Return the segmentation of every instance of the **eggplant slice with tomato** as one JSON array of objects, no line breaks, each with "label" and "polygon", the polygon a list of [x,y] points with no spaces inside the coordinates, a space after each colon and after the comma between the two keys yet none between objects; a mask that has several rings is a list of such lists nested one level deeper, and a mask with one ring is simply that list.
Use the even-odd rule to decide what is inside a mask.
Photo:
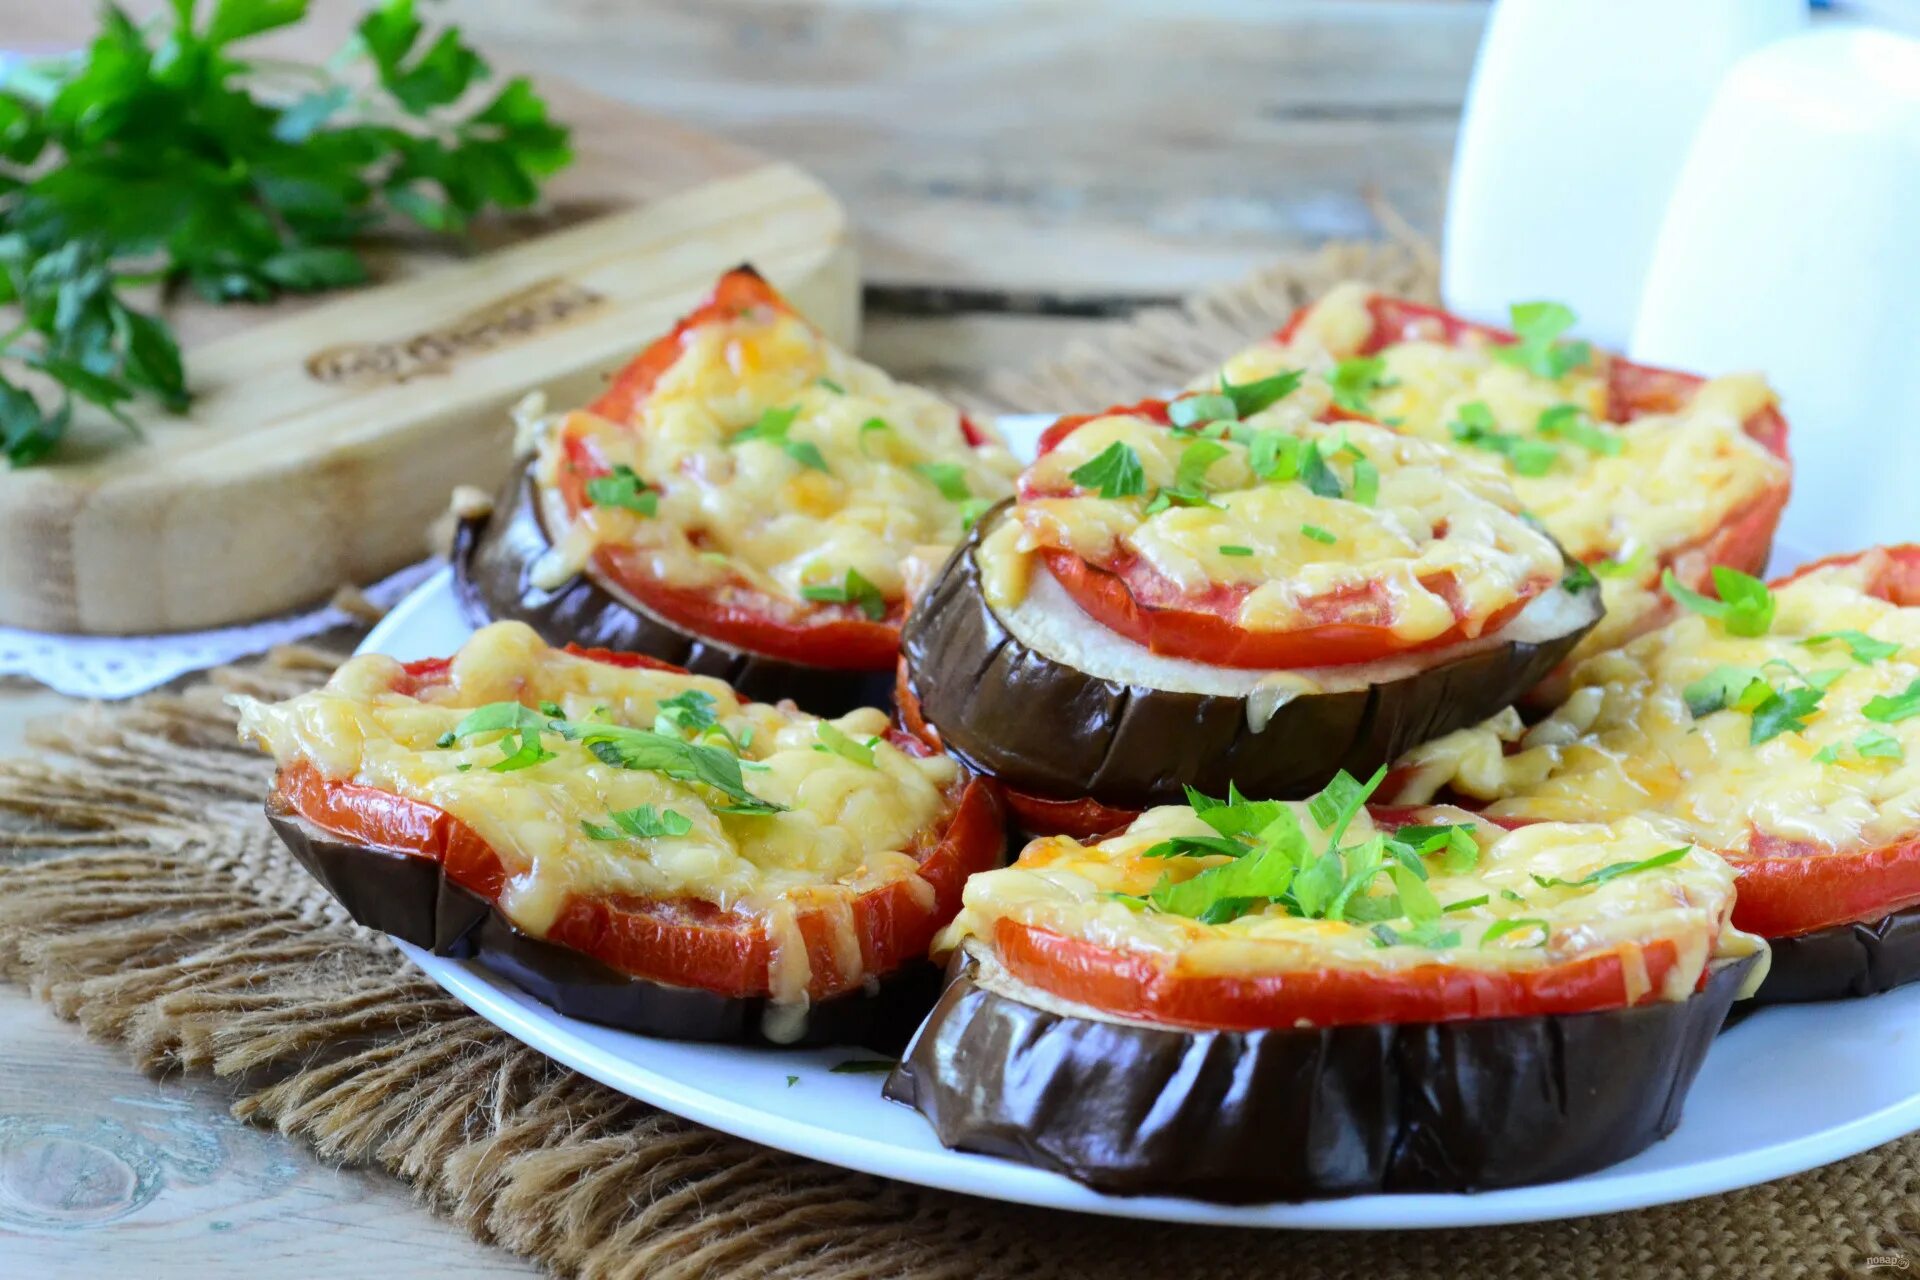
[{"label": "eggplant slice with tomato", "polygon": [[1040,458],[1022,477],[1019,498],[986,514],[914,606],[905,631],[897,702],[904,724],[1001,782],[1013,811],[1029,831],[1092,834],[1122,824],[1141,809],[1181,800],[1185,788],[1293,798],[1323,786],[1339,769],[1367,773],[1413,745],[1485,717],[1541,679],[1601,617],[1598,591],[1522,513],[1501,478],[1440,448],[1367,423],[1321,423],[1273,408],[1297,374],[1265,383],[1061,420],[1042,437]]},{"label": "eggplant slice with tomato", "polygon": [[[1789,491],[1788,428],[1765,381],[1748,373],[1710,379],[1634,363],[1568,337],[1576,316],[1556,303],[1529,303],[1513,306],[1510,330],[1475,324],[1444,311],[1346,283],[1296,315],[1277,334],[1229,359],[1214,377],[1248,382],[1291,367],[1310,370],[1295,394],[1303,409],[1335,418],[1387,422],[1397,430],[1462,452],[1506,473],[1522,503],[1569,552],[1598,575],[1607,617],[1583,642],[1573,659],[1619,645],[1672,616],[1660,582],[1669,570],[1686,586],[1706,591],[1714,564],[1761,574]],[[1540,694],[1548,706],[1562,693],[1570,662]]]},{"label": "eggplant slice with tomato", "polygon": [[320,689],[277,704],[241,698],[242,734],[271,752],[279,766],[266,809],[276,832],[357,921],[439,954],[471,958],[569,1015],[645,1034],[685,1039],[898,1046],[919,1020],[939,986],[927,946],[956,910],[965,878],[1002,861],[1005,827],[994,789],[908,735],[888,732],[886,713],[869,707],[832,720],[742,699],[724,684],[639,655],[550,648],[522,623],[498,623],[480,631],[452,658],[405,665],[377,654],[352,658]]},{"label": "eggplant slice with tomato", "polygon": [[1740,874],[1734,924],[1771,942],[1776,959],[1757,1002],[1797,1002],[1867,995],[1920,979],[1920,814],[1912,805],[1920,753],[1920,546],[1894,546],[1819,560],[1768,586],[1733,570],[1717,570],[1718,599],[1674,588],[1684,612],[1673,623],[1576,667],[1565,704],[1531,729],[1512,711],[1413,750],[1395,769],[1388,791],[1417,804],[1442,796],[1480,808],[1488,820],[1507,825],[1640,814],[1723,856]]},{"label": "eggplant slice with tomato", "polygon": [[1254,1202],[1407,1191],[1466,1192],[1573,1178],[1628,1158],[1673,1130],[1692,1081],[1731,1004],[1765,969],[1765,945],[1730,926],[1735,874],[1716,855],[1680,844],[1637,817],[1610,824],[1543,824],[1508,833],[1455,808],[1367,812],[1365,788],[1344,774],[1310,803],[1208,799],[1150,810],[1126,830],[1087,846],[1064,836],[1033,841],[1011,867],[971,878],[962,912],[940,942],[953,950],[946,990],[886,1086],[889,1096],[923,1112],[945,1145],[1036,1164],[1104,1192]]},{"label": "eggplant slice with tomato", "polygon": [[630,363],[588,409],[546,418],[536,406],[523,415],[522,458],[491,508],[470,502],[460,514],[453,553],[457,594],[472,622],[511,618],[531,625],[549,641],[640,652],[725,680],[746,696],[768,700],[790,697],[809,709],[831,715],[890,699],[904,603],[901,564],[917,546],[952,546],[978,512],[1010,492],[1015,465],[1003,446],[947,403],[835,348],[750,268],[724,275],[710,299]]}]

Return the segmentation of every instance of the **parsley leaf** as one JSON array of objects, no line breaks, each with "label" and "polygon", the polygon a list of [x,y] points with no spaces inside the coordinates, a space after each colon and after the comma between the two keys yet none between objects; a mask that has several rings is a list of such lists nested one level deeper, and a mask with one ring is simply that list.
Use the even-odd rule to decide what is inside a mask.
[{"label": "parsley leaf", "polygon": [[878,621],[885,617],[887,609],[885,600],[877,588],[854,569],[849,568],[841,584],[816,584],[803,587],[800,592],[803,598],[815,602],[857,605],[869,620]]},{"label": "parsley leaf", "polygon": [[1180,397],[1168,405],[1168,420],[1175,428],[1192,429],[1210,422],[1237,420],[1238,414],[1234,401],[1224,394],[1199,393]]},{"label": "parsley leaf", "polygon": [[1896,655],[1901,651],[1898,644],[1876,639],[1859,630],[1848,629],[1824,633],[1806,638],[1801,643],[1808,647],[1816,647],[1823,644],[1835,642],[1844,643],[1855,662],[1865,665]]},{"label": "parsley leaf", "polygon": [[1292,393],[1300,384],[1304,376],[1302,370],[1289,370],[1245,384],[1232,384],[1222,375],[1220,382],[1221,393],[1232,403],[1234,417],[1244,419],[1260,412]]},{"label": "parsley leaf", "polygon": [[642,729],[591,721],[558,721],[549,726],[567,739],[583,743],[603,763],[627,769],[655,772],[672,779],[708,786],[726,795],[733,803],[722,811],[759,814],[778,812],[784,807],[755,797],[745,786],[739,757],[724,749],[692,743],[675,736]]},{"label": "parsley leaf", "polygon": [[810,442],[790,439],[790,430],[799,412],[799,406],[765,408],[757,421],[736,434],[730,443],[737,444],[757,440],[771,444],[779,448],[801,466],[830,474],[830,469],[817,445]]},{"label": "parsley leaf", "polygon": [[1498,430],[1492,411],[1483,401],[1471,401],[1459,406],[1456,419],[1449,427],[1450,434],[1459,442],[1503,455],[1516,473],[1534,478],[1547,474],[1559,456],[1556,446],[1543,441]]},{"label": "parsley leaf", "polygon": [[1607,430],[1587,420],[1582,411],[1573,404],[1559,404],[1544,410],[1537,419],[1536,430],[1543,436],[1567,440],[1596,454],[1616,456],[1622,452],[1625,443],[1618,433]]},{"label": "parsley leaf", "polygon": [[1336,535],[1322,527],[1310,523],[1301,525],[1300,530],[1302,535],[1316,542],[1329,545],[1337,543],[1338,539]]},{"label": "parsley leaf", "polygon": [[1371,416],[1370,396],[1375,392],[1396,386],[1398,382],[1384,378],[1385,358],[1378,356],[1353,357],[1339,361],[1327,377],[1334,404],[1352,413]]},{"label": "parsley leaf", "polygon": [[656,704],[655,732],[685,731],[697,734],[717,725],[716,698],[698,689],[688,689]]},{"label": "parsley leaf", "polygon": [[1345,490],[1338,476],[1327,463],[1317,441],[1304,441],[1300,451],[1300,476],[1311,492],[1321,497],[1338,499],[1344,496]]},{"label": "parsley leaf", "polygon": [[618,507],[634,511],[644,516],[654,516],[657,510],[658,494],[626,464],[616,464],[610,474],[592,477],[584,486],[589,505]]},{"label": "parsley leaf", "polygon": [[964,467],[955,463],[921,463],[914,466],[915,471],[930,482],[947,500],[958,503],[967,501],[971,496]]},{"label": "parsley leaf", "polygon": [[1526,929],[1537,930],[1537,939],[1526,943],[1530,947],[1545,947],[1550,939],[1550,926],[1548,921],[1539,918],[1512,917],[1499,920],[1490,925],[1481,937],[1480,946],[1485,947],[1509,935]]},{"label": "parsley leaf", "polygon": [[1816,710],[1823,696],[1823,690],[1814,687],[1804,686],[1772,693],[1753,709],[1750,731],[1750,745],[1759,745],[1785,732],[1802,732],[1806,727],[1806,718]]},{"label": "parsley leaf", "polygon": [[1761,580],[1723,565],[1714,565],[1711,572],[1719,599],[1708,597],[1680,583],[1670,568],[1663,572],[1662,585],[1669,596],[1694,613],[1719,621],[1730,635],[1750,638],[1766,635],[1770,628],[1776,611],[1776,603],[1770,591]]},{"label": "parsley leaf", "polygon": [[1637,548],[1629,555],[1623,558],[1609,557],[1593,562],[1590,567],[1593,573],[1601,577],[1610,578],[1632,578],[1638,576],[1647,563],[1648,555],[1645,547]]},{"label": "parsley leaf", "polygon": [[1773,694],[1773,690],[1757,669],[1730,665],[1720,665],[1705,676],[1685,686],[1682,695],[1692,716],[1697,720],[1724,708],[1751,712]]},{"label": "parsley leaf", "polygon": [[815,749],[825,751],[871,769],[877,767],[875,759],[875,745],[879,739],[874,738],[862,743],[851,737],[829,721],[821,720],[816,724],[816,735],[819,741]]},{"label": "parsley leaf", "polygon": [[651,805],[643,805],[636,808],[612,811],[609,817],[614,826],[610,828],[582,820],[581,827],[591,840],[608,841],[626,838],[667,838],[684,836],[692,830],[692,823],[686,816],[670,808],[657,810]]},{"label": "parsley leaf", "polygon": [[1561,587],[1570,594],[1578,594],[1584,591],[1597,588],[1598,582],[1593,569],[1581,561],[1569,559],[1561,581]]},{"label": "parsley leaf", "polygon": [[1139,495],[1145,492],[1145,476],[1139,457],[1131,447],[1116,440],[1095,457],[1069,473],[1070,479],[1080,486],[1096,490],[1101,498],[1110,499]]},{"label": "parsley leaf", "polygon": [[1175,488],[1187,493],[1205,493],[1205,475],[1211,466],[1229,453],[1226,446],[1214,440],[1199,439],[1186,446],[1179,458],[1176,469]]},{"label": "parsley leaf", "polygon": [[1251,557],[1254,553],[1253,549],[1244,545],[1230,544],[1221,544],[1216,549],[1219,555],[1230,557]]},{"label": "parsley leaf", "polygon": [[1572,327],[1577,317],[1571,309],[1559,303],[1541,301],[1515,304],[1510,308],[1510,322],[1517,339],[1514,343],[1496,348],[1491,352],[1495,358],[1544,378],[1558,380],[1587,364],[1591,357],[1591,346],[1585,342],[1558,342],[1559,336]]},{"label": "parsley leaf", "polygon": [[1572,881],[1557,878],[1532,875],[1534,882],[1542,887],[1591,887],[1603,884],[1622,876],[1673,864],[1686,857],[1692,850],[1692,846],[1681,846],[1643,860],[1610,864]]},{"label": "parsley leaf", "polygon": [[1920,679],[1916,679],[1899,695],[1877,695],[1866,702],[1861,713],[1868,719],[1882,723],[1895,723],[1920,713]]}]

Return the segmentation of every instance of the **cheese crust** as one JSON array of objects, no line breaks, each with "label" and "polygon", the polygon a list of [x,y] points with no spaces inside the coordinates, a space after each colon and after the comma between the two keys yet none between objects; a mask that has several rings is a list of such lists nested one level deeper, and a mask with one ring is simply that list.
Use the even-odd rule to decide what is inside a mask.
[{"label": "cheese crust", "polygon": [[[497,906],[519,929],[544,937],[568,896],[707,901],[727,911],[765,920],[776,949],[796,903],[815,908],[905,880],[922,902],[932,903],[933,888],[917,877],[917,858],[951,812],[960,770],[948,757],[912,757],[885,741],[885,713],[865,708],[828,723],[792,708],[740,701],[726,684],[712,678],[598,662],[548,647],[524,624],[503,621],[478,631],[452,660],[447,676],[414,696],[394,691],[405,672],[391,657],[365,654],[347,661],[322,688],[276,704],[238,697],[242,735],[264,747],[283,766],[305,761],[330,779],[359,783],[443,809],[483,837],[507,869],[507,882]],[[439,746],[469,711],[494,702],[557,703],[565,719],[653,729],[663,701],[691,693],[708,698],[718,728],[690,739],[737,755],[750,793],[786,808],[766,815],[724,812],[728,798],[710,787],[608,762],[580,742],[546,731],[538,739],[552,757],[505,773],[494,768],[517,745],[512,736],[488,731]],[[683,816],[690,828],[681,836],[593,838],[586,827],[613,828],[612,814],[644,805]],[[824,723],[871,751],[872,765],[825,748]],[[804,944],[798,988],[806,985]]]},{"label": "cheese crust", "polygon": [[561,415],[538,428],[536,477],[550,489],[578,452],[628,468],[658,496],[652,516],[615,505],[545,506],[556,557],[545,578],[575,573],[604,547],[664,586],[702,589],[738,584],[806,610],[819,607],[802,596],[807,587],[840,587],[852,569],[888,602],[904,597],[901,562],[916,545],[957,543],[968,516],[1010,493],[1017,464],[998,441],[969,446],[957,408],[840,350],[805,320],[781,308],[754,307],[734,316],[693,326],[682,337],[680,354],[639,404],[633,421],[615,422],[584,411]]},{"label": "cheese crust", "polygon": [[[1557,380],[1496,360],[1482,338],[1445,342],[1437,333],[1432,340],[1395,341],[1378,351],[1380,385],[1365,396],[1368,413],[1408,435],[1433,442],[1506,476],[1522,504],[1576,560],[1598,562],[1606,616],[1577,651],[1581,656],[1615,646],[1644,627],[1641,621],[1666,609],[1659,587],[1660,567],[1787,482],[1789,466],[1744,432],[1743,422],[1776,402],[1763,379],[1748,373],[1705,381],[1681,412],[1640,415],[1625,423],[1609,422],[1604,358],[1592,359]],[[1328,378],[1339,361],[1358,355],[1372,336],[1371,291],[1355,283],[1334,288],[1305,314],[1289,342],[1265,341],[1237,354],[1198,386],[1213,386],[1221,375],[1239,384],[1287,369],[1306,369],[1310,375],[1291,399],[1298,413],[1319,415],[1334,403]],[[1498,432],[1555,448],[1551,464],[1541,475],[1521,474],[1502,453],[1459,443],[1453,431],[1465,404],[1485,405]],[[1590,426],[1616,442],[1608,453],[1538,432],[1542,414],[1564,404],[1575,407]]]},{"label": "cheese crust", "polygon": [[[1737,856],[1755,852],[1756,838],[1767,837],[1842,851],[1882,845],[1920,832],[1920,716],[1892,719],[1867,714],[1873,698],[1896,699],[1920,679],[1920,609],[1893,604],[1867,590],[1882,572],[1884,552],[1872,552],[1855,562],[1816,569],[1773,590],[1776,612],[1767,635],[1732,636],[1719,621],[1688,614],[1616,651],[1595,656],[1574,670],[1572,693],[1554,713],[1528,730],[1513,711],[1419,747],[1403,760],[1400,801],[1420,803],[1444,789],[1488,803],[1489,814],[1515,818],[1602,819],[1639,812],[1675,835]],[[1755,743],[1758,706],[1731,705],[1696,716],[1687,699],[1705,707],[1700,681],[1718,678],[1736,698],[1748,671],[1777,691],[1823,686],[1801,729],[1787,728]],[[1889,655],[1858,661],[1845,641],[1814,638],[1852,630],[1896,648]]]},{"label": "cheese crust", "polygon": [[[1418,644],[1458,627],[1467,638],[1479,635],[1491,617],[1559,578],[1564,564],[1552,540],[1527,523],[1508,484],[1489,470],[1463,463],[1446,450],[1369,423],[1327,423],[1310,420],[1289,400],[1247,417],[1231,434],[1208,440],[1127,411],[1103,415],[1080,425],[1022,474],[1018,552],[1063,548],[1096,565],[1135,558],[1184,595],[1198,597],[1223,588],[1238,597],[1233,621],[1246,630],[1280,632],[1314,626],[1316,602],[1354,592],[1377,591],[1385,624],[1406,645]],[[1264,431],[1316,446],[1345,493],[1337,498],[1317,492],[1298,477],[1263,481],[1254,470],[1252,438]],[[1108,498],[1077,484],[1071,474],[1118,445],[1132,451],[1145,477],[1142,495]],[[1179,481],[1182,459],[1194,448],[1222,451],[1203,473],[1207,504],[1170,505],[1155,513],[1151,495]],[[1354,500],[1357,470],[1364,463],[1378,473],[1377,494],[1369,501]],[[1451,600],[1435,586],[1450,585]]]},{"label": "cheese crust", "polygon": [[[1438,965],[1497,973],[1541,968],[1615,950],[1632,957],[1654,942],[1674,942],[1679,959],[1658,995],[1676,1001],[1692,994],[1708,961],[1762,950],[1762,943],[1730,927],[1735,872],[1714,853],[1695,848],[1677,861],[1586,885],[1541,885],[1538,881],[1575,881],[1603,867],[1652,859],[1675,848],[1675,841],[1655,824],[1633,816],[1608,823],[1547,823],[1507,832],[1483,821],[1472,827],[1480,858],[1471,870],[1449,874],[1430,860],[1427,886],[1441,905],[1467,903],[1440,916],[1447,943],[1431,946],[1401,941],[1385,945],[1369,921],[1303,918],[1275,903],[1223,923],[1208,923],[1126,902],[1114,895],[1146,896],[1163,877],[1178,883],[1229,861],[1225,855],[1147,857],[1147,850],[1174,837],[1217,835],[1187,805],[1149,809],[1124,832],[1087,845],[1063,836],[1035,840],[1008,868],[974,875],[966,886],[964,911],[940,938],[946,948],[970,936],[991,940],[996,922],[1006,919],[1146,958],[1179,975],[1244,976],[1337,969],[1391,974]],[[1474,814],[1439,806],[1418,811],[1410,821],[1426,824],[1475,824]],[[1332,834],[1317,825],[1303,803],[1290,804],[1315,849],[1325,848]],[[1347,849],[1365,842],[1378,830],[1363,810],[1340,839]],[[1540,921],[1539,926],[1500,926],[1504,920]],[[1382,865],[1378,887],[1390,888]],[[1386,921],[1404,933],[1408,921]]]}]

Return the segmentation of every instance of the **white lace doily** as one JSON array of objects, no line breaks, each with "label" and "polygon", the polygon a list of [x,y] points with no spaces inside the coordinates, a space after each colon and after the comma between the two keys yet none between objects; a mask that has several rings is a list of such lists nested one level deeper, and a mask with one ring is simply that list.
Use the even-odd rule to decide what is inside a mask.
[{"label": "white lace doily", "polygon": [[[279,644],[296,642],[335,627],[365,621],[330,605],[308,613],[215,630],[147,636],[112,637],[63,635],[0,627],[0,675],[24,675],[70,696],[118,700],[151,690],[179,676],[263,652]],[[388,609],[441,566],[437,559],[410,566],[364,590],[369,602]]]}]

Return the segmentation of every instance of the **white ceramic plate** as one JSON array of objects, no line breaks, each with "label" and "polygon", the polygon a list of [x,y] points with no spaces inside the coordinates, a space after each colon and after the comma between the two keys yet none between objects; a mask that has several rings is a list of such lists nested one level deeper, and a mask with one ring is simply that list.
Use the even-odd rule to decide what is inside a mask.
[{"label": "white ceramic plate", "polygon": [[[919,1114],[881,1098],[879,1075],[833,1073],[832,1066],[874,1056],[859,1050],[772,1050],[654,1040],[569,1019],[474,965],[402,948],[429,976],[479,1014],[529,1045],[617,1090],[720,1130],[815,1159],[934,1187],[1034,1205],[1140,1218],[1286,1228],[1398,1229],[1544,1220],[1649,1206],[1748,1186],[1832,1162],[1920,1128],[1920,985],[1866,1000],[1761,1010],[1720,1036],[1702,1069],[1676,1134],[1638,1156],[1591,1176],[1555,1184],[1470,1195],[1402,1194],[1291,1204],[1223,1206],[1185,1199],[1101,1196],[1061,1176],[991,1157],[946,1151]],[[411,659],[449,654],[469,635],[444,570],[401,604],[369,635],[363,649]],[[1017,443],[1031,440],[1030,424],[1009,423]]]}]

